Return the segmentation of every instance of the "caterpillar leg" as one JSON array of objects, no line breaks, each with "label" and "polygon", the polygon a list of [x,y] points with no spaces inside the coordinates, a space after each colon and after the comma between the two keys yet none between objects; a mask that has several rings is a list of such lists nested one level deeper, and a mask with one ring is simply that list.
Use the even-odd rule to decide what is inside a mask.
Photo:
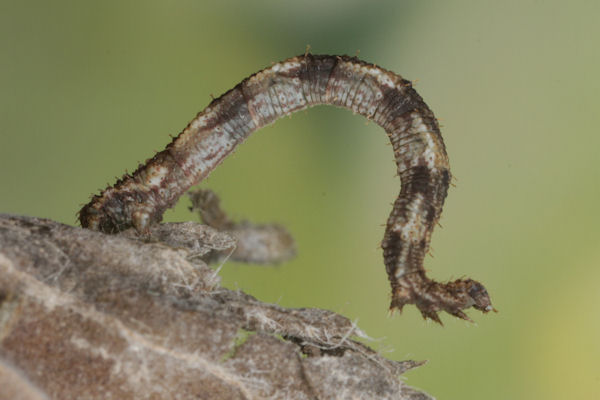
[{"label": "caterpillar leg", "polygon": [[397,310],[402,311],[404,304],[415,304],[425,319],[429,318],[442,324],[437,312],[443,311],[465,320],[472,321],[462,310],[472,307],[485,313],[496,310],[492,307],[490,298],[484,286],[480,283],[471,279],[459,279],[453,282],[441,283],[430,280],[422,271],[405,275],[392,284],[392,299],[390,307],[391,311]]}]

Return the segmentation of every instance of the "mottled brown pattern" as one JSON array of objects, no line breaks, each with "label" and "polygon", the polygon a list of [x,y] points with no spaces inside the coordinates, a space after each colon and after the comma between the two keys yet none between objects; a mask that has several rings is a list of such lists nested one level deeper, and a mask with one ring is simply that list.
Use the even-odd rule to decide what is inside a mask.
[{"label": "mottled brown pattern", "polygon": [[440,322],[437,311],[443,310],[461,318],[469,319],[461,310],[472,306],[485,312],[493,309],[486,291],[482,285],[469,279],[442,284],[432,281],[425,276],[423,261],[428,250],[432,231],[440,216],[451,176],[445,147],[434,115],[408,81],[394,73],[352,57],[305,54],[277,63],[247,78],[208,106],[167,147],[130,175],[126,175],[113,186],[106,189],[81,210],[79,216],[83,227],[111,233],[133,226],[140,232],[147,232],[150,225],[160,221],[165,210],[173,205],[188,188],[204,179],[227,155],[251,133],[283,116],[314,105],[327,104],[343,107],[374,121],[386,131],[392,143],[402,190],[393,207],[382,244],[385,265],[392,288],[391,309],[401,310],[405,304],[415,304],[424,316]]}]

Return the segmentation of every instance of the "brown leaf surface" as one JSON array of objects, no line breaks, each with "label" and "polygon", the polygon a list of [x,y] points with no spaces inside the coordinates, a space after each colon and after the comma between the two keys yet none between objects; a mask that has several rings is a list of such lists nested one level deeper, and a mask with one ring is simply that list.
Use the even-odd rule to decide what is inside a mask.
[{"label": "brown leaf surface", "polygon": [[426,395],[406,386],[398,379],[401,373],[420,364],[412,361],[397,362],[388,360],[351,337],[366,337],[351,321],[330,311],[317,309],[289,309],[261,302],[249,295],[219,287],[219,276],[197,256],[233,245],[227,235],[200,224],[162,224],[151,233],[154,240],[143,240],[127,234],[112,236],[36,218],[0,215],[0,399],[18,398],[13,393],[20,393],[24,399],[149,399],[431,399]]}]

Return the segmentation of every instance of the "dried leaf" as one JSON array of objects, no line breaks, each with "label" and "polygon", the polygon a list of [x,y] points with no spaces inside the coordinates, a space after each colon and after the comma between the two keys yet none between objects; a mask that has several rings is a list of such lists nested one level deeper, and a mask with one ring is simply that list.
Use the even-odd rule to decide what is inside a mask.
[{"label": "dried leaf", "polygon": [[[52,399],[269,399],[359,398],[364,399],[426,399],[431,398],[405,386],[398,378],[402,372],[420,363],[389,361],[351,337],[366,336],[349,320],[330,311],[315,309],[289,309],[261,302],[246,294],[222,288],[215,272],[196,257],[197,253],[220,245],[215,231],[197,224],[163,224],[163,234],[176,237],[184,231],[197,233],[197,240],[186,240],[182,246],[173,248],[160,242],[147,242],[121,235],[113,236],[35,218],[0,215],[0,359],[7,364],[0,365],[0,382],[15,374],[14,383],[33,392],[27,399],[44,398],[33,389],[34,385]],[[13,387],[0,385],[0,398],[5,398]]]}]

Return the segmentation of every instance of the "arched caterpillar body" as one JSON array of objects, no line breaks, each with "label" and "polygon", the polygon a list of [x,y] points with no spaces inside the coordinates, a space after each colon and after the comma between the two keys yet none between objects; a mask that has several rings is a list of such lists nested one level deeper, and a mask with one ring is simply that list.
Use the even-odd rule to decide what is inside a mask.
[{"label": "arched caterpillar body", "polygon": [[424,317],[440,322],[437,311],[443,310],[461,318],[469,319],[461,310],[472,306],[485,312],[493,309],[484,285],[469,279],[439,284],[426,277],[423,262],[429,247],[431,234],[440,216],[451,177],[447,155],[436,118],[409,82],[396,74],[353,57],[305,54],[277,63],[245,79],[232,89],[210,103],[167,147],[138,168],[132,175],[127,175],[95,197],[79,213],[81,226],[108,233],[117,232],[133,226],[140,232],[145,232],[151,224],[160,222],[164,211],[173,205],[188,188],[204,179],[227,155],[251,133],[283,116],[314,105],[327,104],[346,108],[375,122],[387,132],[392,145],[401,182],[401,190],[389,217],[382,245],[385,265],[392,288],[391,309],[401,309],[406,304],[416,304]]}]

